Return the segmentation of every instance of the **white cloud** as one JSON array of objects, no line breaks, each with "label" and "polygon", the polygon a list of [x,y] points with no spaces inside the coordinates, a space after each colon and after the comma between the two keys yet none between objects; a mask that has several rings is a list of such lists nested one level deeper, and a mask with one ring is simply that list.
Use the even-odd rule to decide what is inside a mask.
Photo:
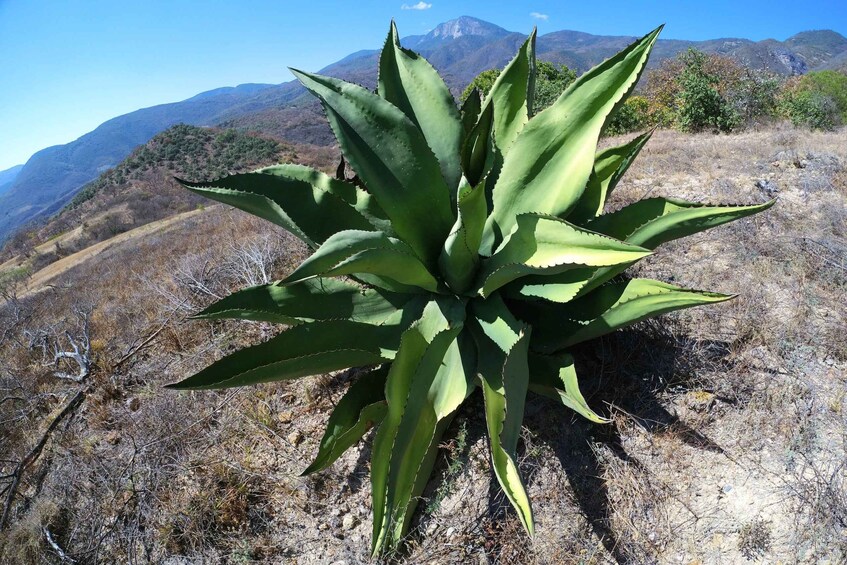
[{"label": "white cloud", "polygon": [[546,14],[541,13],[537,12],[532,12],[531,11],[530,16],[536,19],[547,21],[550,17]]},{"label": "white cloud", "polygon": [[427,3],[423,1],[419,1],[418,3],[411,5],[407,4],[403,4],[401,7],[402,10],[426,10],[432,7],[432,3]]}]

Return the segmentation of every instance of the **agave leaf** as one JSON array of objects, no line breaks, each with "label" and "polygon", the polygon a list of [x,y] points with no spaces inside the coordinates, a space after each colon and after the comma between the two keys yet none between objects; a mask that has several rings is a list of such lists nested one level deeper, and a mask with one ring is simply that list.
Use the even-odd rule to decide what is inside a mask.
[{"label": "agave leaf", "polygon": [[400,335],[408,323],[401,323],[401,311],[393,317],[394,322],[379,326],[344,320],[318,321],[295,326],[264,343],[243,349],[219,360],[196,374],[181,381],[167,386],[176,389],[209,389],[224,388],[291,379],[353,367],[377,364],[392,359],[399,344]]},{"label": "agave leaf", "polygon": [[410,297],[379,289],[367,289],[354,284],[331,278],[316,278],[286,286],[276,283],[247,288],[232,294],[216,302],[193,317],[200,319],[241,319],[294,325],[319,320],[343,319],[379,325],[409,301]]},{"label": "agave leaf", "polygon": [[301,239],[311,247],[315,248],[337,231],[347,229],[376,230],[378,226],[385,227],[387,222],[379,218],[381,211],[365,192],[346,182],[336,180],[324,174],[305,167],[293,165],[279,165],[249,173],[232,175],[208,182],[195,183],[179,179],[175,179],[193,192],[230,205],[277,224]]},{"label": "agave leaf", "polygon": [[419,128],[439,163],[443,177],[449,189],[455,205],[456,191],[461,177],[459,150],[462,138],[462,124],[456,104],[447,86],[434,68],[419,54],[401,47],[396,26],[393,21],[379,60],[378,94],[404,112],[409,119]]},{"label": "agave leaf", "polygon": [[520,277],[531,274],[556,274],[574,268],[589,266],[606,266],[632,262],[650,254],[648,250],[578,228],[559,218],[529,213],[519,215],[513,231],[497,252],[484,262],[478,278],[481,295],[487,296],[504,285]]},{"label": "agave leaf", "polygon": [[463,103],[460,111],[463,129],[463,134],[466,138],[477,123],[481,110],[482,96],[478,88],[474,87]]},{"label": "agave leaf", "polygon": [[515,311],[519,317],[532,325],[534,330],[533,349],[542,353],[553,353],[581,342],[592,339],[650,317],[685,308],[724,301],[734,296],[686,289],[651,279],[633,279],[627,281],[607,283],[578,299],[565,304],[515,303]]},{"label": "agave leaf", "polygon": [[368,273],[393,280],[404,285],[410,285],[434,292],[438,290],[438,282],[417,257],[409,245],[398,239],[389,237],[380,232],[372,232],[348,230],[337,233],[332,236],[284,280],[282,284],[292,284],[312,277]]},{"label": "agave leaf", "polygon": [[473,186],[478,186],[494,166],[498,155],[492,134],[494,114],[493,105],[489,104],[482,111],[477,122],[473,125],[462,146],[462,169],[469,183]]},{"label": "agave leaf", "polygon": [[518,135],[526,124],[532,112],[535,87],[535,53],[536,31],[534,29],[512,60],[498,76],[482,105],[482,114],[493,105],[493,133],[494,141],[500,153],[505,156]]},{"label": "agave leaf", "polygon": [[372,495],[374,516],[373,552],[377,553],[386,547],[396,544],[404,532],[425,481],[418,476],[430,473],[434,457],[433,449],[437,449],[438,433],[444,430],[438,423],[451,416],[472,389],[462,352],[456,339],[464,324],[464,307],[458,300],[445,298],[427,304],[419,321],[403,333],[399,349],[389,372],[385,392],[387,412],[374,441],[371,468]]},{"label": "agave leaf", "polygon": [[568,220],[578,225],[583,225],[588,221],[601,214],[610,194],[651,136],[652,130],[635,138],[624,145],[608,148],[596,154],[593,169],[585,190],[574,208],[567,216]]},{"label": "agave leaf", "polygon": [[529,378],[527,356],[530,339],[529,327],[521,325],[511,314],[501,300],[496,296],[482,303],[476,303],[474,308],[475,322],[470,326],[479,352],[479,375],[485,403],[486,419],[491,449],[493,468],[500,484],[528,533],[532,535],[534,528],[531,505],[516,463],[516,451],[521,428]]},{"label": "agave leaf", "polygon": [[[374,197],[369,193],[356,184],[357,178],[347,181],[343,179],[334,178],[310,167],[296,164],[281,164],[257,170],[262,172],[284,175],[296,180],[307,182],[318,189],[323,190],[339,197],[352,206],[380,231],[393,235],[393,230],[391,222]],[[342,156],[342,166],[344,161]]]},{"label": "agave leaf", "polygon": [[387,405],[384,399],[384,389],[389,367],[385,365],[362,376],[352,384],[336,406],[329,418],[326,430],[320,444],[318,453],[312,464],[300,474],[304,476],[325,469],[333,463],[350,447],[359,441],[371,427],[380,423],[385,415]]},{"label": "agave leaf", "polygon": [[653,249],[668,241],[683,237],[745,217],[758,213],[772,206],[776,200],[757,205],[741,206],[711,206],[677,199],[663,198],[652,198],[639,201],[612,213],[599,216],[586,224],[587,228],[646,248]]},{"label": "agave leaf", "polygon": [[594,164],[594,148],[606,118],[634,87],[647,62],[648,56],[661,28],[659,28],[581,76],[567,89],[553,105],[536,115],[522,130],[504,160],[493,194],[493,209],[486,225],[482,249],[487,256],[513,228],[517,215],[528,212],[544,213],[564,217],[576,205],[587,183]]},{"label": "agave leaf", "polygon": [[[440,165],[420,130],[399,108],[375,94],[359,86],[339,80],[292,69],[293,73],[308,90],[321,100],[332,128],[346,158],[389,218],[397,235],[407,243],[428,266],[435,266],[442,245],[455,219],[450,202],[450,191],[442,176]],[[427,222],[421,222],[420,217],[427,217]]]},{"label": "agave leaf", "polygon": [[529,390],[558,401],[594,423],[609,423],[609,420],[598,415],[589,407],[580,390],[572,356],[568,354],[553,356],[530,354],[529,359],[529,369],[530,373]]},{"label": "agave leaf", "polygon": [[[605,214],[587,222],[585,228],[649,249],[654,249],[664,243],[761,212],[773,205],[775,201],[749,206],[712,206],[665,198],[654,198],[640,201],[612,213]],[[531,276],[520,280],[509,289],[508,296],[515,298],[542,298],[556,302],[566,302],[585,295],[626,270],[632,263],[624,263],[616,266],[593,269],[579,269],[548,277]]]},{"label": "agave leaf", "polygon": [[632,262],[613,267],[582,267],[571,269],[555,275],[530,275],[512,282],[503,289],[503,295],[513,299],[528,300],[535,300],[542,299],[553,302],[564,303],[572,300],[590,283],[597,272],[614,269],[625,270]]},{"label": "agave leaf", "polygon": [[463,293],[471,286],[480,261],[478,251],[487,212],[483,186],[471,187],[463,177],[458,202],[458,218],[451,233],[445,242],[443,251],[439,259],[440,272],[449,287],[457,294]]}]

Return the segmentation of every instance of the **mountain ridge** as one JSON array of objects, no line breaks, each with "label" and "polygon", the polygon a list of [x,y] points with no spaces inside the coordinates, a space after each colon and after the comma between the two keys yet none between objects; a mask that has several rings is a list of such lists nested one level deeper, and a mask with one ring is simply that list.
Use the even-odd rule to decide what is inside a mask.
[{"label": "mountain ridge", "polygon": [[[32,156],[0,196],[0,240],[29,221],[56,212],[84,185],[125,158],[133,149],[167,128],[178,123],[200,126],[227,126],[263,132],[294,142],[318,144],[332,143],[331,133],[322,118],[318,105],[307,97],[304,89],[295,80],[277,85],[249,83],[202,92],[186,100],[153,106],[110,119],[71,143],[45,148]],[[476,75],[483,70],[506,65],[526,36],[471,16],[463,16],[438,25],[426,34],[403,37],[404,46],[420,51],[440,72],[455,95]],[[741,38],[724,38],[702,41],[670,39],[657,41],[650,64],[654,66],[690,47],[731,57],[748,66],[767,69],[784,75],[801,74],[815,68],[825,68],[831,60],[839,64],[847,59],[847,38],[832,30],[810,30],[797,33],[782,42],[770,39],[757,42]],[[572,30],[560,30],[538,36],[536,52],[539,58],[568,66],[582,72],[625,47],[637,37],[596,35]],[[379,51],[364,49],[352,53],[319,71],[372,88],[376,85],[376,63]]]}]

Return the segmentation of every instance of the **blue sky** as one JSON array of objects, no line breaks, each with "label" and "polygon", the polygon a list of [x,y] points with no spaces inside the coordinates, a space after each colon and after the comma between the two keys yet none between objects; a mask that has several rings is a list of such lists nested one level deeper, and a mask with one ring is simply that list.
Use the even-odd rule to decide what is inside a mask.
[{"label": "blue sky", "polygon": [[24,162],[38,149],[74,140],[109,118],[147,106],[184,99],[207,89],[250,82],[280,83],[291,79],[287,66],[316,70],[356,50],[380,47],[390,18],[395,17],[402,36],[424,33],[437,24],[462,15],[472,15],[514,31],[527,32],[536,24],[541,34],[566,28],[598,34],[640,35],[665,21],[664,38],[699,39],[734,37],[785,39],[798,31],[831,28],[847,36],[847,3],[843,0],[773,1],[723,0],[712,1],[660,0],[587,2],[559,1],[394,1],[251,0],[247,1],[187,0],[0,0],[0,170]]}]

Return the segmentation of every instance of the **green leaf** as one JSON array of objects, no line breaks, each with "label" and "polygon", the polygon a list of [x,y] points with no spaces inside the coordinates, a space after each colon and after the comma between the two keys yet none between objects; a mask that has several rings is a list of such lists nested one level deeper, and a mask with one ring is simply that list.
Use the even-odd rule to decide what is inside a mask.
[{"label": "green leaf", "polygon": [[439,266],[441,274],[448,285],[455,293],[461,294],[468,290],[473,282],[480,260],[478,251],[487,212],[485,199],[484,186],[471,187],[463,177],[458,203],[458,217],[451,233],[445,242],[443,251],[439,259]]},{"label": "green leaf", "polygon": [[462,136],[462,124],[456,104],[448,88],[435,69],[419,54],[401,47],[396,26],[393,21],[379,60],[378,94],[399,108],[419,128],[439,163],[443,177],[450,189],[450,194],[454,202],[461,175],[459,152]]},{"label": "green leaf", "polygon": [[476,124],[473,125],[462,146],[462,169],[469,183],[474,187],[482,183],[487,174],[492,170],[496,161],[497,154],[492,135],[494,113],[493,106],[489,104],[482,111]]},{"label": "green leaf", "polygon": [[760,205],[738,206],[713,206],[676,199],[662,198],[652,198],[639,201],[613,213],[602,215],[587,223],[586,228],[651,249],[654,249],[663,243],[689,235],[764,211],[774,205],[775,199]]},{"label": "green leaf", "polygon": [[[676,199],[654,198],[639,201],[616,212],[600,216],[586,223],[587,228],[652,250],[666,242],[702,231],[763,211],[773,205],[774,200],[761,205],[743,206],[709,206]],[[625,271],[629,264],[623,264],[618,266],[596,269],[589,280],[578,289],[577,297],[582,296]],[[554,281],[558,284],[562,281]]]},{"label": "green leaf", "polygon": [[350,447],[359,441],[371,427],[380,423],[386,413],[387,405],[384,399],[384,390],[389,366],[383,366],[362,376],[352,384],[336,406],[329,418],[326,430],[320,444],[318,453],[312,464],[300,474],[304,476],[325,469],[333,463]]},{"label": "green leaf", "polygon": [[389,237],[380,232],[350,231],[338,232],[331,237],[281,283],[288,285],[316,276],[321,277],[362,273],[368,273],[396,281],[401,284],[415,286],[434,292],[438,290],[438,282],[421,262],[410,247],[401,240]]},{"label": "green leaf", "polygon": [[506,155],[518,135],[524,127],[531,115],[535,86],[535,51],[536,31],[534,29],[510,63],[500,73],[482,104],[482,114],[493,105],[493,133],[495,143],[501,154]]},{"label": "green leaf", "polygon": [[466,138],[477,123],[481,110],[482,96],[478,88],[474,87],[463,103],[460,111],[463,129],[463,134]]},{"label": "green leaf", "polygon": [[584,341],[589,340],[648,318],[681,309],[724,301],[734,297],[729,295],[685,289],[651,279],[633,279],[628,281],[608,283],[580,298],[566,304],[536,303],[513,303],[514,310],[519,318],[532,325],[534,332],[533,348],[542,353],[552,353]]},{"label": "green leaf", "polygon": [[583,225],[588,221],[601,214],[610,194],[651,136],[652,130],[623,145],[605,149],[596,154],[593,169],[586,188],[573,210],[568,214],[567,219],[578,225]]},{"label": "green leaf", "polygon": [[[307,89],[320,99],[344,155],[391,221],[396,234],[408,244],[428,266],[435,266],[441,247],[455,219],[451,206],[450,191],[442,176],[440,165],[420,130],[401,110],[389,102],[359,86],[339,80],[291,69],[295,75]],[[420,218],[426,216],[427,222],[421,222]]]},{"label": "green leaf", "polygon": [[498,251],[484,262],[478,278],[481,294],[487,296],[504,285],[520,277],[531,274],[557,274],[570,269],[588,266],[606,266],[633,262],[649,254],[648,250],[578,228],[559,218],[529,213],[519,215],[513,231]]},{"label": "green leaf", "polygon": [[474,312],[476,316],[471,328],[479,353],[479,375],[485,403],[486,419],[491,449],[493,467],[499,483],[516,511],[527,532],[532,536],[534,529],[531,505],[516,463],[516,451],[522,423],[525,401],[529,379],[527,357],[530,338],[528,327],[518,324],[501,300],[494,298],[475,305]]},{"label": "green leaf", "polygon": [[395,323],[378,326],[343,320],[318,321],[295,326],[264,343],[243,349],[223,358],[196,374],[182,381],[166,386],[175,389],[215,389],[291,379],[359,366],[378,364],[391,359],[396,351],[402,331],[408,324],[400,324],[399,316],[395,315]]},{"label": "green leaf", "polygon": [[597,272],[614,269],[624,270],[633,263],[626,263],[617,267],[598,268],[594,267],[583,267],[571,269],[555,275],[533,275],[524,277],[509,284],[503,290],[503,295],[513,299],[528,300],[526,299],[536,300],[541,299],[553,302],[564,303],[572,300],[590,283]]},{"label": "green leaf", "polygon": [[286,286],[276,283],[246,288],[216,302],[193,317],[203,319],[240,319],[289,324],[294,325],[318,320],[343,319],[374,324],[380,324],[404,305],[411,297],[377,289],[366,289],[360,286],[332,278],[316,278]]},{"label": "green leaf", "polygon": [[529,390],[558,401],[594,423],[608,423],[612,421],[598,415],[589,407],[580,390],[572,356],[568,354],[553,356],[530,354],[529,359],[529,369],[530,373]]},{"label": "green leaf", "polygon": [[373,553],[397,543],[406,531],[419,495],[426,483],[421,475],[429,476],[439,438],[445,426],[439,424],[451,416],[473,388],[468,376],[473,374],[472,361],[456,339],[463,327],[464,308],[461,302],[444,297],[427,305],[420,320],[403,333],[399,349],[389,372],[386,388],[387,412],[374,441],[371,468],[372,495],[374,516]]},{"label": "green leaf", "polygon": [[197,183],[175,179],[191,191],[217,201],[225,203],[277,224],[306,242],[310,247],[315,248],[337,231],[346,229],[371,230],[386,226],[387,222],[379,217],[382,212],[365,192],[348,183],[333,179],[324,174],[305,167],[294,165],[279,165],[249,173],[233,175],[212,181]]},{"label": "green leaf", "polygon": [[648,56],[661,28],[660,27],[623,51],[590,70],[575,81],[552,106],[536,115],[521,131],[504,160],[493,194],[493,211],[488,220],[482,246],[483,254],[490,254],[513,228],[517,215],[528,212],[535,212],[565,217],[580,199],[594,165],[594,149],[606,118],[634,87],[647,62]]}]

